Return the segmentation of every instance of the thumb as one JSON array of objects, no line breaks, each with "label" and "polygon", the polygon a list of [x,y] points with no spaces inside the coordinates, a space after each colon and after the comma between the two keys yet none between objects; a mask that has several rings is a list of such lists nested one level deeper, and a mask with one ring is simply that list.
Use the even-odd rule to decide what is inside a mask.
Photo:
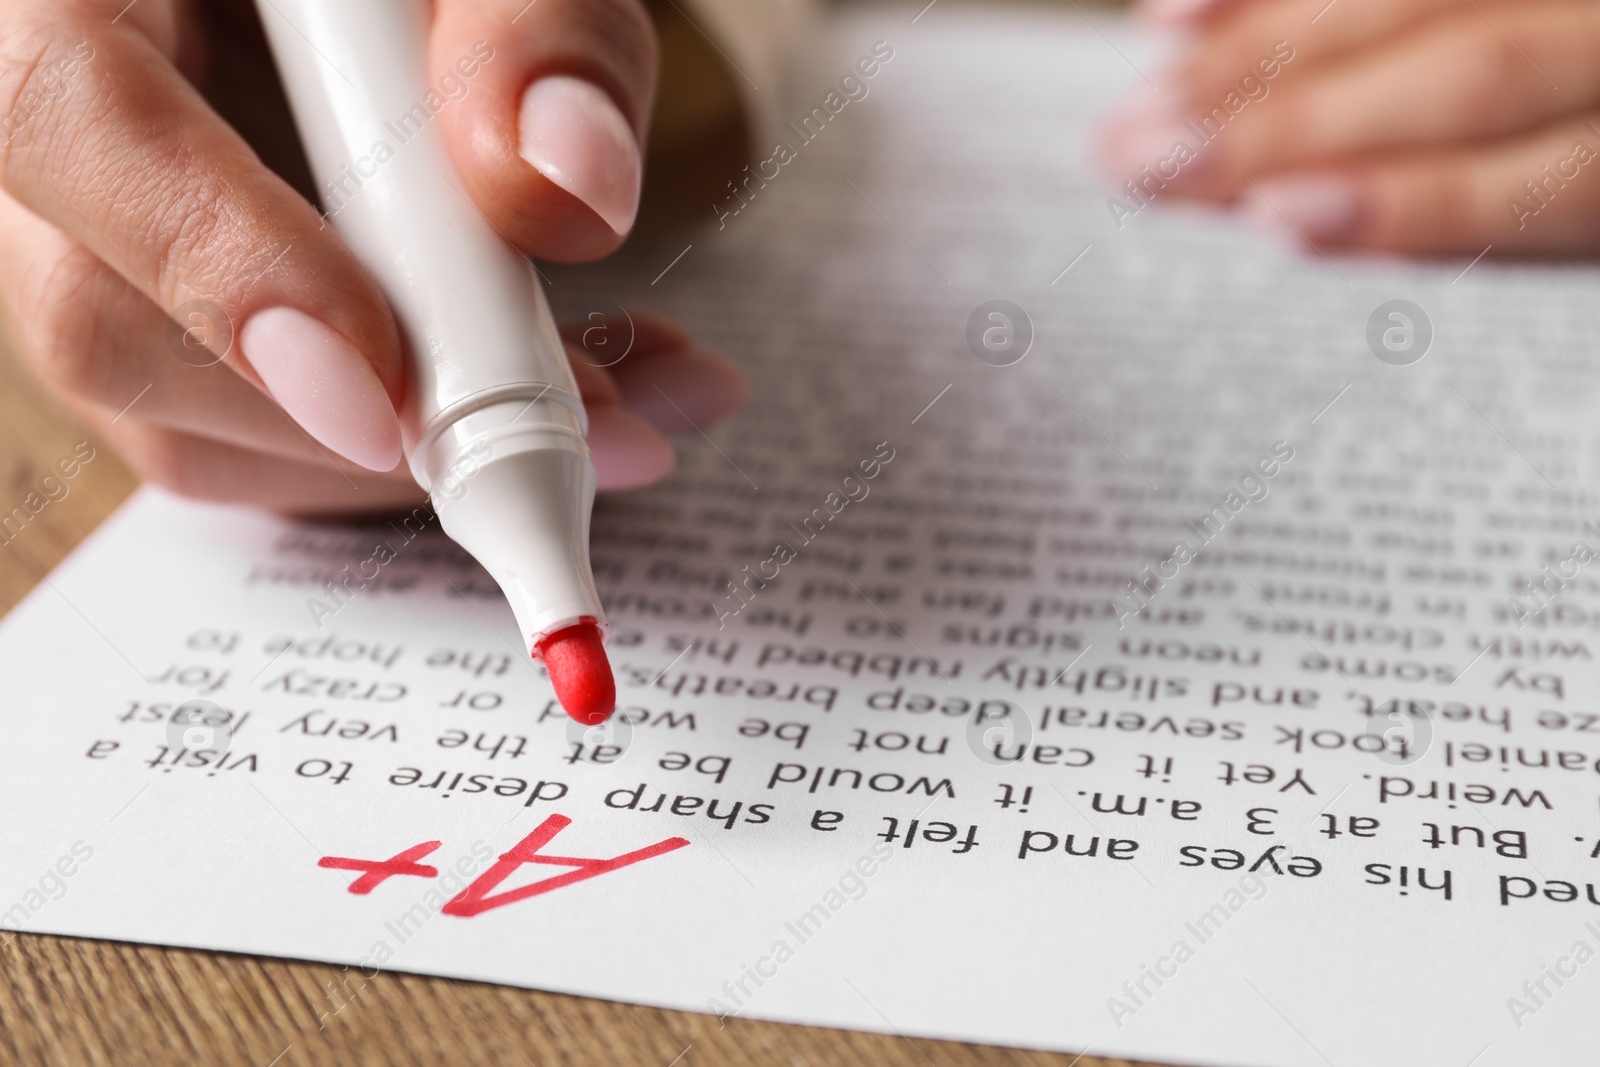
[{"label": "thumb", "polygon": [[442,99],[439,118],[445,141],[468,194],[493,225],[527,253],[561,262],[592,259],[614,250],[630,230],[637,210],[642,174],[642,146],[656,81],[657,55],[652,24],[636,0],[438,0],[430,50],[434,84]]}]

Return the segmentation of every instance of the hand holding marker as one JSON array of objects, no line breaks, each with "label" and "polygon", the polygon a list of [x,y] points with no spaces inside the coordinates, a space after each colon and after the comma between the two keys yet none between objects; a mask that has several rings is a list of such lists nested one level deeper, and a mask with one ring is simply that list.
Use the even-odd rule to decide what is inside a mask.
[{"label": "hand holding marker", "polygon": [[[602,643],[605,624],[588,557],[589,519],[597,480],[585,440],[586,410],[531,263],[497,234],[456,187],[450,162],[437,128],[424,124],[380,166],[363,166],[359,193],[340,206],[335,225],[390,300],[412,361],[411,387],[401,418],[404,449],[413,476],[427,490],[445,531],[480,561],[503,588],[532,657],[543,660],[562,705],[574,719],[589,725],[605,721],[615,708],[615,682]],[[427,0],[261,0],[260,11],[318,183],[328,189],[349,175],[394,118],[409,114],[426,92]]]}]

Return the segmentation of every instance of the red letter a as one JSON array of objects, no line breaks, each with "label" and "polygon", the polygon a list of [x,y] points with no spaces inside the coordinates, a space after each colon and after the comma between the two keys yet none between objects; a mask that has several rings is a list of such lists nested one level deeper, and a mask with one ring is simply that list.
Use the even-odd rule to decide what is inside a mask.
[{"label": "red letter a", "polygon": [[[501,856],[493,866],[443,906],[442,913],[462,917],[471,917],[486,911],[579,882],[688,845],[684,838],[670,838],[638,850],[610,859],[602,860],[574,857],[538,855],[539,851],[572,821],[566,817],[554,813],[532,832]],[[564,874],[555,875],[523,887],[490,895],[514,870],[526,863],[542,863],[577,868]]]}]

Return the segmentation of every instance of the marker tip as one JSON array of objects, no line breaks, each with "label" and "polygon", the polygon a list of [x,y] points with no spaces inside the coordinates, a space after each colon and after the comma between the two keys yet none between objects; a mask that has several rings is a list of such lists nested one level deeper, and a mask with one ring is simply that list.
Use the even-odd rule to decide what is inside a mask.
[{"label": "marker tip", "polygon": [[537,643],[539,657],[543,660],[559,701],[571,718],[585,725],[597,725],[607,720],[615,710],[616,696],[614,676],[604,649],[599,628],[591,621],[586,620],[550,634]]}]

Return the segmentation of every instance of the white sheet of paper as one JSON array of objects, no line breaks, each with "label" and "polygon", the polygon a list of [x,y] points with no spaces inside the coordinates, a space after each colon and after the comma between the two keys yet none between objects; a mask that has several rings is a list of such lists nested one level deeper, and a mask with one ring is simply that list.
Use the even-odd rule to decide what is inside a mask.
[{"label": "white sheet of paper", "polygon": [[[486,576],[430,527],[305,525],[141,492],[0,627],[1,714],[0,924],[7,928],[268,954],[445,975],[753,1017],[1186,1062],[1269,1066],[1574,1063],[1591,1044],[1599,941],[1595,529],[1595,272],[1461,263],[1424,267],[1289,254],[1211,217],[1142,209],[1117,223],[1079,148],[1090,116],[1133,79],[1150,52],[1109,20],[942,6],[843,20],[792,98],[797,119],[880,40],[894,51],[873,79],[707,232],[602,270],[555,272],[551,298],[577,316],[613,300],[664,307],[752,368],[751,411],[686,443],[671,483],[600,504],[595,563],[608,598],[622,709],[607,733],[568,727]],[[1389,299],[1414,301],[1432,322],[1431,351],[1412,366],[1386,366],[1368,349],[1368,316]],[[974,308],[1011,299],[1031,321],[1032,349],[1011,367],[979,362],[965,336]],[[592,861],[663,848],[618,870],[534,863],[465,887],[556,815],[571,820],[539,855]],[[320,859],[384,860],[434,841],[366,893]],[[1176,573],[1130,618],[1125,583],[1147,566]],[[1208,514],[1217,535],[1186,565],[1165,562]],[[1550,564],[1549,605],[1527,596],[1521,626],[1507,600]],[[507,903],[491,895],[571,872],[594,875]]]}]

